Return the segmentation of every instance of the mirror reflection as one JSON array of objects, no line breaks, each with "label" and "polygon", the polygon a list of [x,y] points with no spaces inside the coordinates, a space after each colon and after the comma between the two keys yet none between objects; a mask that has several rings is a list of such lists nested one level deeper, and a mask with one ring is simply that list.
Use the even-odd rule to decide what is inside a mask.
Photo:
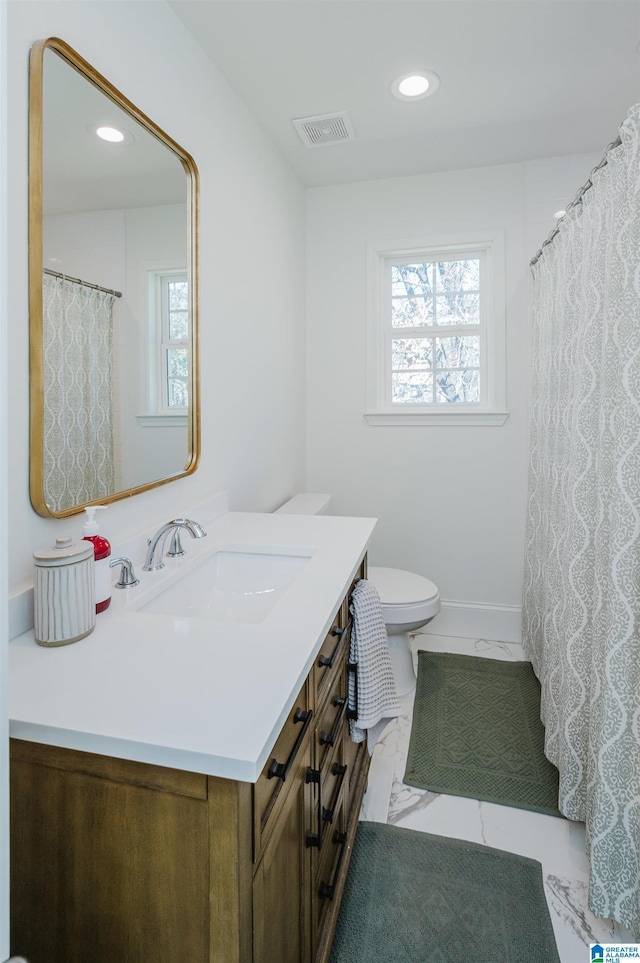
[{"label": "mirror reflection", "polygon": [[49,515],[68,515],[90,503],[109,502],[192,472],[198,463],[198,426],[196,369],[195,210],[197,175],[192,159],[62,41],[52,39],[33,46],[31,67],[30,286],[32,439],[31,448],[31,500],[37,512]]}]

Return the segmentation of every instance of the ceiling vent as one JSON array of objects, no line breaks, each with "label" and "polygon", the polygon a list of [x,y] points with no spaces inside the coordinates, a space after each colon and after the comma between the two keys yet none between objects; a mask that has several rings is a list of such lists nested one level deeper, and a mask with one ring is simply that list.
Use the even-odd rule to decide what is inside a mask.
[{"label": "ceiling vent", "polygon": [[347,111],[341,111],[335,113],[295,119],[293,123],[306,147],[313,148],[348,141],[355,139],[355,134]]}]

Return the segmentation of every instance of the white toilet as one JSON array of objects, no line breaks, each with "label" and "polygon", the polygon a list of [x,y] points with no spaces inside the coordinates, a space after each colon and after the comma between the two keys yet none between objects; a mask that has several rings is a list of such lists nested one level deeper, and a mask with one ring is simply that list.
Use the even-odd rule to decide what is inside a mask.
[{"label": "white toilet", "polygon": [[434,618],[440,610],[440,598],[437,586],[430,580],[414,573],[394,568],[369,566],[367,577],[375,586],[380,597],[388,636],[392,667],[398,696],[403,696],[412,690],[416,683],[409,633],[416,631]]},{"label": "white toilet", "polygon": [[[407,571],[391,568],[370,566],[366,577],[374,584],[380,597],[388,635],[392,667],[398,696],[406,695],[414,688],[416,681],[410,644],[409,633],[421,628],[437,615],[440,609],[440,598],[437,586],[427,578]],[[325,494],[303,493],[295,496],[280,507],[277,512],[293,514],[328,514],[330,496]]]}]

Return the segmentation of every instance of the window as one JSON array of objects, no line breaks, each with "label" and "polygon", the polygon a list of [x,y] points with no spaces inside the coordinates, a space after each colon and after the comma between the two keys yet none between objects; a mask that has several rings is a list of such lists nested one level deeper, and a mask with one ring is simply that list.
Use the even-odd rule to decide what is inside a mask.
[{"label": "window", "polygon": [[388,385],[391,404],[478,404],[481,396],[481,344],[484,340],[480,314],[480,267],[482,255],[474,252],[463,259],[450,256],[446,259],[399,262],[394,258],[385,259],[385,274],[391,287],[390,296],[386,298],[386,310],[390,310],[387,329],[387,359],[391,367]]},{"label": "window", "polygon": [[365,416],[370,424],[414,423],[503,424],[507,417],[504,407],[504,312],[502,234],[494,231],[488,236],[453,239],[420,239],[410,244],[370,244],[368,250],[368,410]]},{"label": "window", "polygon": [[159,369],[161,385],[159,393],[161,409],[171,411],[188,408],[189,379],[188,375],[189,363],[188,339],[189,335],[189,310],[188,285],[186,273],[159,274],[159,307],[160,331],[159,342],[160,358]]},{"label": "window", "polygon": [[190,308],[187,272],[183,269],[147,270],[149,316],[148,385],[148,414],[137,416],[140,423],[149,426],[157,426],[170,423],[176,426],[188,418],[190,351],[189,347],[190,321]]}]

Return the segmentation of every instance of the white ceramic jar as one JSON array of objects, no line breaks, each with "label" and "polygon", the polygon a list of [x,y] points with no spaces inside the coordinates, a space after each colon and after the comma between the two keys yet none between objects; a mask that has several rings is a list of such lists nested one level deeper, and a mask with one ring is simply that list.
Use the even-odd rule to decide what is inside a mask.
[{"label": "white ceramic jar", "polygon": [[36,643],[45,646],[59,646],[77,641],[89,635],[95,626],[95,590],[93,545],[83,540],[75,543],[71,537],[57,538],[54,545],[34,551],[35,572],[34,587],[34,624]]}]

